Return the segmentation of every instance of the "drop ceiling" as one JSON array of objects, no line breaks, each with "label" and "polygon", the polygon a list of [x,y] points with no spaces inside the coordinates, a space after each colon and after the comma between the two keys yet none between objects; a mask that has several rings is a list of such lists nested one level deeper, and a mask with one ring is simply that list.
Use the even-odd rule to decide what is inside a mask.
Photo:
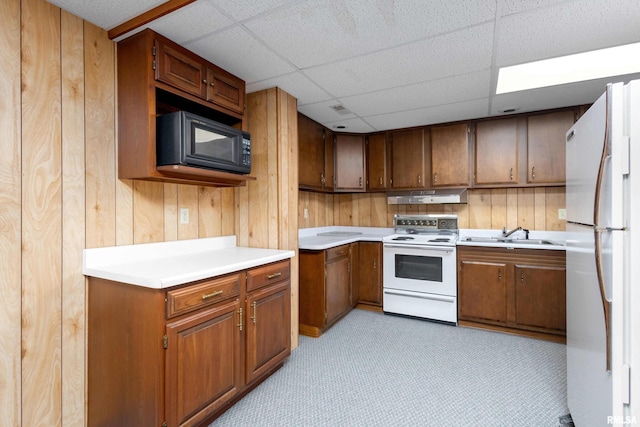
[{"label": "drop ceiling", "polygon": [[[299,111],[328,127],[346,126],[348,132],[369,132],[501,115],[505,109],[515,108],[519,113],[591,103],[603,92],[607,82],[640,78],[640,74],[630,75],[497,95],[495,89],[499,67],[640,41],[640,0],[363,0],[197,0],[138,29],[149,27],[245,80],[248,93],[277,86],[296,97]],[[54,4],[107,30],[163,3],[157,0],[49,0]]]}]

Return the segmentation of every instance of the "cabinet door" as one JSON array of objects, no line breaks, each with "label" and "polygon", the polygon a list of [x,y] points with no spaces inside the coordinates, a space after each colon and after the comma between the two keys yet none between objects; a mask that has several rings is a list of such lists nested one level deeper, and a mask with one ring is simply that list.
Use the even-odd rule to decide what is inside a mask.
[{"label": "cabinet door", "polygon": [[515,265],[515,274],[516,322],[518,327],[533,329],[544,329],[550,332],[564,334],[566,330],[566,269],[562,267],[527,265]]},{"label": "cabinet door", "polygon": [[424,133],[423,129],[413,129],[409,130],[392,132],[391,147],[391,189],[399,189],[425,188],[426,173],[425,162],[425,146]]},{"label": "cabinet door", "polygon": [[219,68],[209,68],[207,82],[207,100],[242,114],[244,113],[245,101],[245,82]]},{"label": "cabinet door", "polygon": [[476,123],[475,152],[475,164],[474,183],[478,185],[493,185],[518,184],[518,121],[515,117],[507,119],[483,121]]},{"label": "cabinet door", "polygon": [[156,43],[156,79],[189,93],[204,99],[206,97],[207,85],[205,84],[207,77],[207,70],[204,63],[193,57],[186,52],[175,48],[158,39]]},{"label": "cabinet door", "polygon": [[299,187],[307,189],[323,190],[325,186],[325,140],[324,130],[321,125],[301,114],[298,115],[299,165]]},{"label": "cabinet door", "polygon": [[348,256],[338,258],[326,264],[325,293],[325,306],[326,317],[325,324],[329,325],[351,308],[351,300],[350,261]]},{"label": "cabinet door", "polygon": [[335,160],[335,191],[345,191],[354,192],[359,191],[364,192],[366,175],[365,166],[365,145],[364,136],[358,135],[351,135],[337,134],[335,140],[334,152]]},{"label": "cabinet door", "polygon": [[247,384],[268,372],[290,354],[290,304],[289,281],[285,280],[279,283],[251,293],[247,296],[246,313],[246,380]]},{"label": "cabinet door", "polygon": [[359,242],[359,302],[378,306],[382,306],[382,248],[380,243],[372,242]]},{"label": "cabinet door", "polygon": [[461,258],[459,262],[458,277],[458,303],[459,319],[485,322],[504,325],[506,321],[507,311],[506,263],[479,261]]},{"label": "cabinet door", "polygon": [[528,172],[527,177],[528,183],[540,184],[545,183],[564,183],[566,179],[565,174],[566,131],[574,124],[575,113],[573,110],[528,116],[528,137],[527,141],[528,161]]},{"label": "cabinet door", "polygon": [[385,191],[387,188],[387,150],[386,135],[383,133],[370,135],[368,136],[367,147],[367,191]]},{"label": "cabinet door", "polygon": [[468,124],[466,123],[452,125],[433,127],[431,129],[431,185],[435,187],[438,186],[468,186],[469,182],[469,167]]},{"label": "cabinet door", "polygon": [[186,423],[194,425],[200,422],[235,396],[242,384],[242,364],[240,339],[243,317],[239,301],[233,300],[202,311],[177,321],[167,324],[166,331],[167,335],[165,401],[168,426],[176,426]]}]

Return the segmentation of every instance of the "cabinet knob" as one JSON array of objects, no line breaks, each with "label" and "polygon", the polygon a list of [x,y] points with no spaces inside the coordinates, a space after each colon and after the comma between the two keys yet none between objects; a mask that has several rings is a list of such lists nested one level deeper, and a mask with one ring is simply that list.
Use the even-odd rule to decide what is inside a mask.
[{"label": "cabinet knob", "polygon": [[214,87],[215,85],[214,81],[213,83],[212,81],[210,84],[211,87]]},{"label": "cabinet knob", "polygon": [[204,80],[203,78],[202,83],[207,84],[208,82],[205,78]]}]

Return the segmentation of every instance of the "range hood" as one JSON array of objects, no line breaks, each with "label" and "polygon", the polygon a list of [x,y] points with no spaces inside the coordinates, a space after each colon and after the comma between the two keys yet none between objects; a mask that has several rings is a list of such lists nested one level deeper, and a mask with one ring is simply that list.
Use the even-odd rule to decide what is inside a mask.
[{"label": "range hood", "polygon": [[467,192],[466,188],[451,188],[449,189],[419,190],[400,192],[391,192],[387,193],[389,205],[404,204],[452,204],[467,203]]}]

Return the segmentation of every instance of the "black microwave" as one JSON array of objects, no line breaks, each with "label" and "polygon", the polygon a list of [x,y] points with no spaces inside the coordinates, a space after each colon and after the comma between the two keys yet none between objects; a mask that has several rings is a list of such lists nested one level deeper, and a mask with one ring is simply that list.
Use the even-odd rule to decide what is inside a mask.
[{"label": "black microwave", "polygon": [[175,165],[191,166],[242,174],[249,174],[251,170],[251,145],[250,134],[237,129],[185,111],[179,111],[156,117],[156,153],[158,166]]}]

